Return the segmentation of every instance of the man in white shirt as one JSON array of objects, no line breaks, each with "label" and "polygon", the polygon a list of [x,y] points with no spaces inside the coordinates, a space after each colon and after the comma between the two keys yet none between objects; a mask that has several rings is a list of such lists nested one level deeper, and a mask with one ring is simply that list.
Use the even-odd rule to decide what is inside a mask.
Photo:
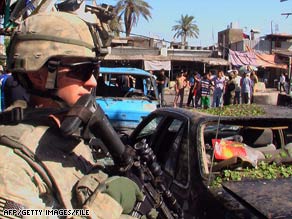
[{"label": "man in white shirt", "polygon": [[282,73],[280,77],[280,89],[279,87],[280,91],[281,94],[282,91],[282,87],[284,92],[285,92],[285,85],[286,79],[284,73]]},{"label": "man in white shirt", "polygon": [[232,71],[234,72],[235,78],[234,77],[235,85],[235,95],[234,99],[233,104],[238,104],[242,103],[240,101],[240,97],[241,89],[240,82],[242,77],[239,74],[237,70]]}]

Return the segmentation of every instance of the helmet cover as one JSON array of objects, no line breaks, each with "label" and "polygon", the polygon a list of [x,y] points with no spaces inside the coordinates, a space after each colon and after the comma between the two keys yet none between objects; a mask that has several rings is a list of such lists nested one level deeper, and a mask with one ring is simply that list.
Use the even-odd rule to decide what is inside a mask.
[{"label": "helmet cover", "polygon": [[13,35],[8,50],[7,68],[12,72],[38,71],[51,57],[76,57],[92,59],[96,57],[94,42],[90,31],[86,22],[81,19],[77,16],[66,12],[51,12],[47,13],[38,13],[27,18],[18,26]]}]

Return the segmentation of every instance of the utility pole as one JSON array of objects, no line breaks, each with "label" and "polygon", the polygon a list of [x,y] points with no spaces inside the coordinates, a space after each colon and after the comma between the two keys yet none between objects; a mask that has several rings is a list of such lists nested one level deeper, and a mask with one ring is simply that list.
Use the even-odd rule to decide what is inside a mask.
[{"label": "utility pole", "polygon": [[[282,13],[280,14],[286,16],[287,19],[291,14],[292,16],[292,13],[290,12],[288,13]],[[284,2],[289,0],[280,0],[280,2]]]},{"label": "utility pole", "polygon": [[285,15],[287,19],[291,14],[292,16],[292,13],[281,13],[281,15]]},{"label": "utility pole", "polygon": [[225,59],[225,34],[227,33],[224,33],[223,38],[223,52],[222,50],[223,59]]},{"label": "utility pole", "polygon": [[[292,61],[292,57],[290,56],[287,58],[289,59],[288,68],[288,81],[289,79],[288,84],[288,95],[292,96],[291,87],[292,89],[292,74],[291,70],[292,66],[291,67],[292,63],[291,65]],[[291,14],[292,16],[292,12],[287,12],[289,13],[282,13],[280,14],[286,16],[286,20]],[[284,2],[289,0],[280,0],[280,2]]]},{"label": "utility pole", "polygon": [[288,71],[288,79],[289,77],[288,86],[288,93],[291,97],[292,93],[291,91],[292,85],[292,77],[291,73],[292,75],[291,70],[292,66],[291,65],[292,59],[291,55],[289,58]]}]

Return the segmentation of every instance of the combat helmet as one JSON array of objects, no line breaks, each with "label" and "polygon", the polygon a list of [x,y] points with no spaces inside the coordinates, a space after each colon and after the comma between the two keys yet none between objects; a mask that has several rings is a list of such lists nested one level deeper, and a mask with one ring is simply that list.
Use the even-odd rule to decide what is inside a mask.
[{"label": "combat helmet", "polygon": [[51,12],[47,13],[39,13],[26,18],[17,28],[12,36],[8,50],[7,67],[12,73],[17,72],[37,71],[52,57],[81,57],[94,59],[96,56],[96,48],[93,37],[94,35],[87,24],[77,16],[66,12]]}]

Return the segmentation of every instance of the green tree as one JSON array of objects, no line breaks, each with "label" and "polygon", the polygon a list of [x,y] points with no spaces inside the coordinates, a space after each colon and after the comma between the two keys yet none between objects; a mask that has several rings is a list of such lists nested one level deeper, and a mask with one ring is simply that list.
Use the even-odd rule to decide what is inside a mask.
[{"label": "green tree", "polygon": [[198,38],[199,34],[199,29],[196,23],[194,16],[182,15],[181,14],[181,18],[179,21],[175,21],[179,24],[173,26],[171,30],[176,31],[174,37],[177,38],[181,37],[181,41],[183,46],[185,46],[187,42],[187,37],[194,38]]},{"label": "green tree", "polygon": [[129,36],[131,32],[133,26],[136,26],[138,22],[140,16],[144,17],[148,22],[148,19],[151,18],[150,8],[151,9],[153,8],[146,2],[142,0],[119,0],[116,5],[115,7],[115,11],[119,18],[118,19],[123,17],[124,24],[125,26],[126,36]]}]

